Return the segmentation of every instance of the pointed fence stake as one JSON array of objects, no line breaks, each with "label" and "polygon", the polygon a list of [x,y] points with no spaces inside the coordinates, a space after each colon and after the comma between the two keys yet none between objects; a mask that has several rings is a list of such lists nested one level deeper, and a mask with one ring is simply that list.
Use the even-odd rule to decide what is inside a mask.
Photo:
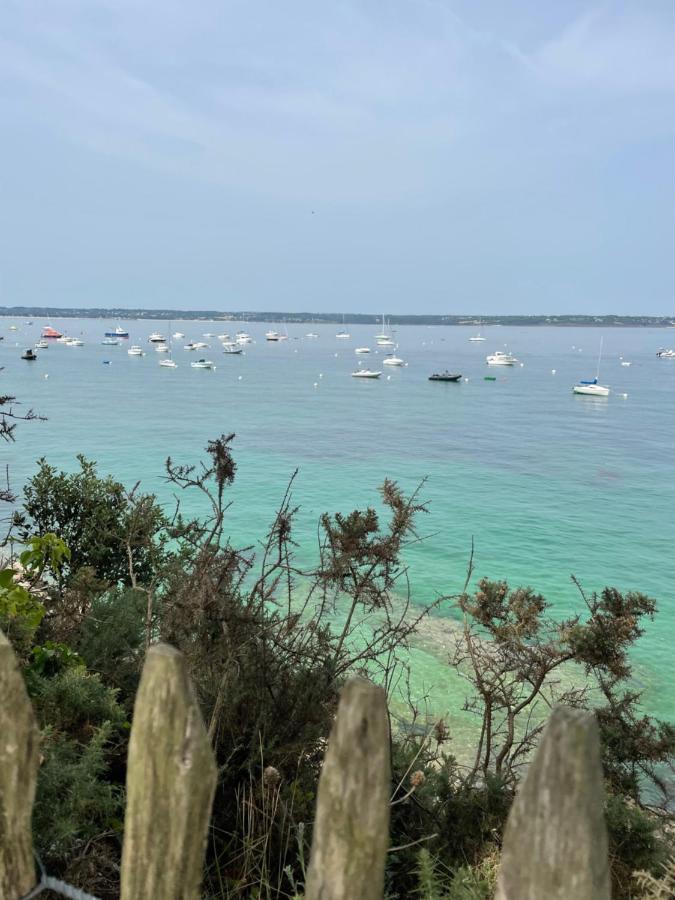
[{"label": "pointed fence stake", "polygon": [[36,874],[31,829],[31,820],[39,760],[39,734],[33,710],[15,654],[5,635],[0,630],[0,900],[13,900],[29,892],[36,882]]},{"label": "pointed fence stake", "polygon": [[385,858],[389,842],[390,748],[386,697],[383,690],[364,679],[355,679],[348,682],[342,692],[337,715],[331,734],[319,784],[316,817],[304,900],[383,900]]},{"label": "pointed fence stake", "polygon": [[168,645],[160,644],[149,648],[136,700],[130,740],[127,773],[127,803],[121,877],[121,900],[199,900],[208,828],[217,774],[215,762],[182,654]]},{"label": "pointed fence stake", "polygon": [[513,803],[505,832],[496,900],[610,900],[607,836],[603,807],[604,794],[597,723],[593,713],[560,706],[553,710],[535,755]]}]

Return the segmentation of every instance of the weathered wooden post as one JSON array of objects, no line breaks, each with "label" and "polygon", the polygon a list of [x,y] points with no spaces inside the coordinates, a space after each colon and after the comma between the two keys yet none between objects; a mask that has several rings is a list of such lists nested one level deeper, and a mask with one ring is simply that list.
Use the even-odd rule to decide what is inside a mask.
[{"label": "weathered wooden post", "polygon": [[151,897],[166,900],[198,900],[200,894],[207,835],[217,775],[215,762],[182,654],[168,645],[158,644],[148,651],[135,704],[127,767],[127,803],[121,877],[121,900],[146,900]]},{"label": "weathered wooden post", "polygon": [[603,807],[603,784],[597,723],[593,713],[560,706],[553,710],[533,760],[513,804],[506,827],[496,900],[609,900],[610,892],[607,839]]},{"label": "weathered wooden post", "polygon": [[13,648],[0,630],[0,900],[14,900],[29,892],[36,882],[31,829],[32,808],[35,794],[39,756],[39,735],[33,711]]},{"label": "weathered wooden post", "polygon": [[319,784],[316,816],[305,896],[306,900],[383,900],[385,858],[389,842],[390,748],[386,698],[383,690],[363,678],[348,681],[342,692],[337,715],[331,734]]}]

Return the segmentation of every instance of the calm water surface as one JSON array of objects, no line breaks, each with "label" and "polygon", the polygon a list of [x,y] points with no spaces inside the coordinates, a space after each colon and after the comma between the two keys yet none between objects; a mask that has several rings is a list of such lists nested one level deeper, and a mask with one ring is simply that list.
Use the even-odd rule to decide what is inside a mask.
[{"label": "calm water surface", "polygon": [[[555,614],[564,616],[581,606],[570,576],[574,573],[589,592],[607,585],[647,592],[657,598],[660,612],[635,651],[636,671],[649,711],[671,719],[675,697],[675,601],[673,551],[675,540],[675,360],[657,360],[656,349],[675,343],[675,330],[605,329],[601,381],[613,389],[610,398],[575,397],[570,391],[576,379],[594,377],[601,332],[592,328],[485,328],[486,343],[469,343],[470,329],[455,327],[399,327],[395,334],[406,368],[382,367],[372,326],[349,326],[350,341],[336,339],[337,326],[289,326],[289,340],[275,344],[264,341],[265,324],[246,326],[255,340],[241,356],[223,356],[217,340],[201,336],[243,326],[197,322],[123,322],[132,338],[118,347],[102,347],[103,332],[116,324],[97,320],[55,320],[49,324],[86,342],[80,349],[51,343],[34,364],[19,360],[21,350],[35,343],[44,322],[1,319],[0,388],[49,418],[19,427],[17,444],[1,448],[16,488],[35,471],[35,460],[43,454],[58,467],[75,468],[75,453],[83,453],[130,485],[137,481],[169,501],[162,475],[165,457],[194,462],[210,437],[233,430],[239,470],[230,515],[233,540],[245,544],[261,538],[294,468],[300,468],[293,494],[302,508],[296,535],[308,560],[316,544],[316,524],[319,514],[378,503],[376,487],[388,476],[410,491],[423,479],[429,514],[419,523],[427,539],[407,552],[414,602],[419,605],[461,589],[473,538],[475,574],[533,586],[552,601]],[[417,690],[429,690],[436,707],[454,709],[462,690],[447,670],[440,622],[412,652]],[[180,329],[187,337],[175,342],[176,370],[163,369],[147,338],[155,328],[166,333]],[[216,371],[193,370],[189,363],[202,354],[181,350],[188,339],[209,341]],[[524,364],[512,368],[487,368],[485,354],[507,347]],[[428,383],[431,372],[448,367],[469,379],[459,384]],[[384,373],[378,382],[350,378],[359,361]],[[140,343],[148,353],[142,359],[127,356],[129,344]],[[355,346],[371,346],[370,356],[355,356]],[[303,337],[310,330],[319,333],[317,340]]]}]

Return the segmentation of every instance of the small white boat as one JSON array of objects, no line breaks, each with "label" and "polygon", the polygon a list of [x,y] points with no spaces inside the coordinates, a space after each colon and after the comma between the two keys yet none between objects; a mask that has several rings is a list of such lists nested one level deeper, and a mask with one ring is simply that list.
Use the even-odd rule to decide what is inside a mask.
[{"label": "small white boat", "polygon": [[370,348],[368,347],[359,347],[355,349],[354,353],[359,354],[366,354],[371,352]]},{"label": "small white boat", "polygon": [[378,379],[382,373],[378,371],[374,371],[366,369],[359,369],[359,370],[352,372],[352,377],[358,378],[371,379]]},{"label": "small white boat", "polygon": [[155,347],[155,352],[160,353],[168,353],[169,349],[168,345],[164,344],[157,344]]},{"label": "small white boat", "polygon": [[66,342],[67,346],[76,347],[80,347],[84,346],[84,342],[81,340],[77,338],[71,338]]},{"label": "small white boat", "polygon": [[237,355],[242,354],[243,348],[235,343],[230,342],[223,344],[223,353],[230,355]]},{"label": "small white boat", "polygon": [[169,358],[160,360],[159,364],[161,367],[174,369],[177,368],[176,362]]},{"label": "small white boat", "polygon": [[127,353],[131,356],[144,356],[145,354],[142,348],[138,345],[134,345],[128,349]]},{"label": "small white boat", "polygon": [[62,335],[56,339],[56,342],[59,343],[64,344],[68,344],[71,339],[67,336],[66,335]]},{"label": "small white boat", "polygon": [[488,365],[512,366],[518,361],[514,356],[509,353],[505,353],[501,351],[496,351],[495,353],[487,356],[486,361]]},{"label": "small white boat", "polygon": [[191,340],[188,344],[184,345],[183,349],[187,351],[193,351],[198,348],[197,347]]},{"label": "small white boat", "polygon": [[102,345],[109,346],[119,346],[119,340],[115,338],[111,337],[105,337],[101,342]]},{"label": "small white boat", "polygon": [[383,361],[383,365],[394,366],[399,367],[405,365],[404,360],[400,358],[392,355],[386,357]]},{"label": "small white boat", "polygon": [[[391,336],[387,331],[387,326],[385,322],[385,317],[386,316],[382,315],[382,329],[381,333],[374,335],[375,339],[380,346],[394,346]],[[390,342],[392,343],[385,343]]]},{"label": "small white boat", "polygon": [[610,389],[607,387],[597,383],[597,379],[593,379],[592,381],[581,381],[573,386],[573,393],[583,395],[602,397],[607,397],[610,393]]},{"label": "small white boat", "polygon": [[271,330],[265,333],[265,340],[272,342],[277,342],[281,340],[281,335],[277,331]]},{"label": "small white boat", "polygon": [[177,339],[181,339],[185,337],[185,334],[177,331],[173,334],[173,338]]},{"label": "small white boat", "polygon": [[662,349],[657,350],[656,356],[659,358],[675,358],[675,350],[671,349]]},{"label": "small white boat", "polygon": [[252,343],[252,338],[248,333],[244,332],[237,332],[236,337],[236,343],[242,345]]},{"label": "small white boat", "polygon": [[13,331],[17,331],[17,326],[15,325],[10,325],[8,330]]},{"label": "small white boat", "polygon": [[310,332],[305,335],[305,337],[311,339],[315,339],[319,337],[320,336],[316,333]]},{"label": "small white boat", "polygon": [[35,345],[35,349],[47,349],[49,348],[49,344],[47,341],[43,340],[38,340]]},{"label": "small white boat", "polygon": [[621,361],[621,365],[624,367],[629,367],[631,366],[631,362],[629,361]]},{"label": "small white boat", "polygon": [[573,392],[575,394],[599,397],[607,397],[610,393],[609,387],[599,384],[600,366],[602,354],[603,339],[601,336],[597,368],[595,378],[591,380],[583,380],[574,385]]},{"label": "small white boat", "polygon": [[469,340],[471,342],[482,342],[486,341],[486,338],[480,334],[480,331],[479,333],[475,335],[470,337]]},{"label": "small white boat", "polygon": [[351,337],[349,333],[343,330],[344,331],[341,331],[336,334],[336,338],[341,339],[348,339]]},{"label": "small white boat", "polygon": [[191,368],[208,369],[215,369],[214,365],[212,361],[204,359],[201,359],[191,363]]},{"label": "small white boat", "polygon": [[197,350],[198,349],[209,349],[210,345],[204,342],[194,342],[193,347],[193,349]]},{"label": "small white boat", "polygon": [[157,332],[154,332],[149,336],[148,341],[152,343],[165,343],[166,341],[165,337],[161,333]]}]

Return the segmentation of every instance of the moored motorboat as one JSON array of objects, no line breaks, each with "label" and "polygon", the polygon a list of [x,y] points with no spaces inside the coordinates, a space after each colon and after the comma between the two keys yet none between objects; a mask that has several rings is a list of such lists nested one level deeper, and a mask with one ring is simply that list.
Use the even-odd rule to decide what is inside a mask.
[{"label": "moored motorboat", "polygon": [[662,348],[657,351],[656,356],[659,358],[675,358],[675,350],[671,349],[666,349]]},{"label": "moored motorboat", "polygon": [[447,369],[443,372],[439,373],[435,373],[430,376],[428,380],[432,381],[453,382],[459,382],[462,376],[461,373],[450,373]]},{"label": "moored motorboat", "polygon": [[159,364],[161,367],[174,369],[177,368],[177,363],[168,357],[167,359],[160,360]]},{"label": "moored motorboat", "polygon": [[49,347],[49,343],[45,340],[40,339],[42,340],[37,341],[35,345],[35,349],[48,349]]},{"label": "moored motorboat", "polygon": [[21,360],[32,361],[37,360],[37,356],[32,348],[27,348],[21,356]]},{"label": "moored motorboat", "polygon": [[215,368],[213,362],[205,359],[201,359],[191,363],[191,368],[207,369],[211,369]]},{"label": "moored motorboat", "polygon": [[281,340],[281,335],[277,331],[271,330],[265,333],[265,339],[270,342],[277,342]]},{"label": "moored motorboat", "polygon": [[160,332],[154,331],[156,332],[151,333],[148,339],[149,343],[156,343],[163,344],[167,342],[165,338]]},{"label": "moored motorboat", "polygon": [[383,361],[383,365],[393,366],[398,367],[404,366],[405,364],[404,360],[394,355],[388,355]]},{"label": "moored motorboat", "polygon": [[357,354],[366,354],[371,352],[370,348],[368,347],[357,347],[354,352]]},{"label": "moored motorboat", "polygon": [[84,342],[80,339],[76,338],[71,338],[66,341],[66,346],[76,347],[80,347],[84,346]]},{"label": "moored motorboat", "polygon": [[41,338],[48,338],[57,339],[63,337],[62,333],[55,329],[50,326],[45,326],[42,330]]},{"label": "moored motorboat", "polygon": [[233,342],[227,342],[223,344],[223,353],[230,355],[238,355],[243,353],[243,348],[237,344]]},{"label": "moored motorboat", "polygon": [[113,331],[104,332],[104,337],[123,338],[129,338],[129,332],[125,329],[119,326]]},{"label": "moored motorboat", "polygon": [[160,353],[167,353],[169,352],[169,348],[167,344],[163,343],[159,344],[155,344],[155,352]]},{"label": "moored motorboat", "polygon": [[145,354],[142,348],[137,345],[133,345],[127,351],[128,355],[133,356],[144,356]]},{"label": "moored motorboat", "polygon": [[366,369],[359,369],[359,370],[352,372],[352,377],[358,378],[369,379],[378,379],[382,373],[378,371],[374,371]]},{"label": "moored motorboat", "polygon": [[487,356],[486,361],[488,365],[492,365],[513,366],[518,361],[514,356],[509,353],[505,353],[501,351],[496,351],[495,353]]},{"label": "moored motorboat", "polygon": [[113,337],[106,337],[101,343],[102,345],[109,346],[119,346],[119,340]]}]

